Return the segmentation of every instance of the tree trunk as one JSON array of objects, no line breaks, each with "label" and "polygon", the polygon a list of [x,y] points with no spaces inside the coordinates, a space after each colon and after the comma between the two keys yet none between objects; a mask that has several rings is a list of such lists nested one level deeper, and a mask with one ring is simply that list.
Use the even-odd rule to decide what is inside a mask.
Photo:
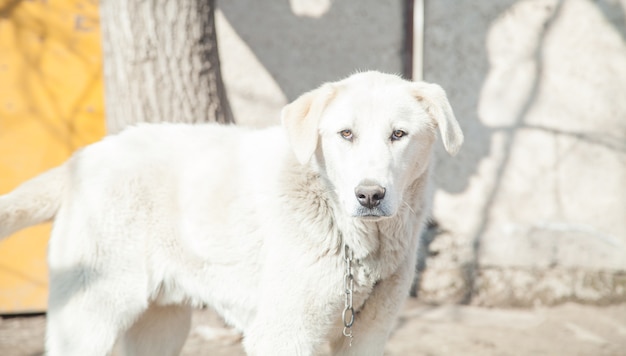
[{"label": "tree trunk", "polygon": [[119,132],[127,125],[138,122],[212,122],[229,123],[233,121],[221,77],[214,18],[215,0],[103,0],[100,7],[103,38],[105,92],[105,106],[109,133]]}]

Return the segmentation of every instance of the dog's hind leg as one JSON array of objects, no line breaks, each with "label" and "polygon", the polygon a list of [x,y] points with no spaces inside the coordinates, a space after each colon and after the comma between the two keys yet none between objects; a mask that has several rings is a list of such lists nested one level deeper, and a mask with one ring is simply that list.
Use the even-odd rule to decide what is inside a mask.
[{"label": "dog's hind leg", "polygon": [[126,331],[122,337],[118,346],[122,356],[140,356],[144,355],[159,356],[174,356],[179,354],[184,344],[190,329],[191,323],[191,308],[187,306],[181,306],[175,305],[163,306],[151,305],[135,323],[131,328]]},{"label": "dog's hind leg", "polygon": [[[110,355],[116,340],[120,334],[130,326],[145,311],[148,306],[147,300],[138,294],[133,294],[133,290],[129,288],[123,290],[110,288],[116,284],[111,282],[112,278],[98,277],[98,273],[84,268],[73,268],[68,271],[52,271],[50,281],[50,292],[47,317],[46,344],[46,356],[103,356]],[[122,280],[121,285],[129,285],[132,281]]]},{"label": "dog's hind leg", "polygon": [[131,323],[130,317],[139,313],[133,312],[132,314],[93,304],[93,299],[88,302],[74,305],[69,305],[57,310],[49,310],[47,317],[46,344],[46,356],[81,356],[85,355],[102,356],[110,355],[118,335],[123,331],[125,326]]}]

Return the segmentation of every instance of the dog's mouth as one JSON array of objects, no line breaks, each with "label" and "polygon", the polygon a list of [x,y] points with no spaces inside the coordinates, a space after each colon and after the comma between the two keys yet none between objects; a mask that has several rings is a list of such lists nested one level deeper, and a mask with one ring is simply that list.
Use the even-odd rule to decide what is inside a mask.
[{"label": "dog's mouth", "polygon": [[353,216],[359,218],[370,220],[377,220],[383,218],[389,217],[392,215],[379,207],[370,208],[360,207],[356,209],[356,210]]}]

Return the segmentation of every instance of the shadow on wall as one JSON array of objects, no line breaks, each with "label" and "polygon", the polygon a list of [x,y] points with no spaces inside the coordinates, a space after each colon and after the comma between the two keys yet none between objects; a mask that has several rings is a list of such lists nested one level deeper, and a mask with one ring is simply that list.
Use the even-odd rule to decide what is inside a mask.
[{"label": "shadow on wall", "polygon": [[348,76],[356,71],[373,69],[387,72],[398,73],[402,70],[402,59],[404,36],[404,0],[365,0],[357,2],[345,0],[309,1],[308,4],[323,3],[329,5],[315,14],[307,16],[294,14],[297,10],[296,5],[305,1],[272,0],[268,1],[241,0],[237,1],[219,1],[219,8],[233,28],[254,54],[280,87],[288,101],[292,101],[301,94],[318,86],[324,82],[337,80]]},{"label": "shadow on wall", "polygon": [[605,0],[595,1],[594,4],[600,11],[608,23],[610,23],[617,32],[621,35],[622,39],[626,42],[626,3],[617,1]]},{"label": "shadow on wall", "polygon": [[[424,80],[437,83],[446,89],[449,99],[466,137],[464,144],[457,157],[451,160],[439,146],[437,153],[438,157],[435,177],[437,188],[452,194],[462,194],[468,187],[470,179],[476,172],[479,163],[490,154],[490,143],[492,130],[480,121],[477,110],[482,87],[490,69],[485,46],[485,40],[495,17],[505,11],[514,4],[515,0],[491,2],[487,5],[460,5],[455,0],[445,0],[434,4],[425,1],[424,58]],[[485,6],[490,8],[488,12],[480,11]]]}]

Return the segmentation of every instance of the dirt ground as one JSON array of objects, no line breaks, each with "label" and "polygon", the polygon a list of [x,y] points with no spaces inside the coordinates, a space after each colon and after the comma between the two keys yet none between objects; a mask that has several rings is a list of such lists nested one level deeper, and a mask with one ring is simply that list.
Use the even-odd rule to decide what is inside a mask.
[{"label": "dirt ground", "polygon": [[[431,306],[409,299],[387,346],[385,355],[434,355],[552,355],[587,355],[592,356],[605,355],[626,356],[626,304],[604,307],[569,304],[547,308],[523,309],[493,309],[470,306]],[[182,353],[187,356],[198,355],[245,355],[238,338],[232,336],[215,314],[206,309],[195,312],[191,334]],[[0,356],[30,356],[41,355],[43,351],[45,316],[5,317],[0,320]],[[224,334],[216,338],[216,334]]]}]

